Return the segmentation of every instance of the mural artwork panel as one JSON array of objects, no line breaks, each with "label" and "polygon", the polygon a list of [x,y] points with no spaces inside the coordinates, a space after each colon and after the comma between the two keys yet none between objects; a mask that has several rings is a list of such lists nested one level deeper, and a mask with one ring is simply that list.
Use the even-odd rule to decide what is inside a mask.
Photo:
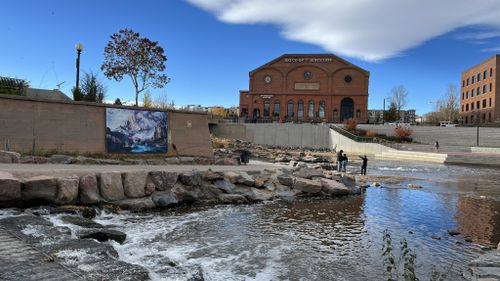
[{"label": "mural artwork panel", "polygon": [[163,112],[110,108],[106,108],[106,144],[107,152],[112,153],[167,153],[167,113]]}]

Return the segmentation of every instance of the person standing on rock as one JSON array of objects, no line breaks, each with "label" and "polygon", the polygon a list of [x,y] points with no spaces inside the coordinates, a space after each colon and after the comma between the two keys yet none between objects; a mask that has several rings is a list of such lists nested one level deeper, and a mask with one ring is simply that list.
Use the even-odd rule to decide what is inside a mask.
[{"label": "person standing on rock", "polygon": [[343,150],[340,150],[337,154],[337,171],[339,171],[340,173],[342,166]]},{"label": "person standing on rock", "polygon": [[343,154],[341,164],[342,162],[341,166],[342,164],[342,172],[346,172],[346,170],[348,162],[348,158],[346,154]]},{"label": "person standing on rock", "polygon": [[367,163],[368,159],[366,155],[362,156],[358,156],[362,159],[363,163],[362,161],[361,171],[361,175],[366,175],[366,173]]},{"label": "person standing on rock", "polygon": [[439,152],[439,143],[436,139],[434,146],[435,150],[435,152]]}]

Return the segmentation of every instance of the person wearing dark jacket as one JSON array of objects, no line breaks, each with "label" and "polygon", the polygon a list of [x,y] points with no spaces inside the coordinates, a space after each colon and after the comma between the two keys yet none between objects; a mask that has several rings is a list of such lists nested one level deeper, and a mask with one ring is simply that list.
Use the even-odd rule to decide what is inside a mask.
[{"label": "person wearing dark jacket", "polygon": [[359,156],[362,160],[361,173],[362,175],[366,175],[366,173],[367,163],[368,159],[366,155],[362,156]]},{"label": "person wearing dark jacket", "polygon": [[342,167],[343,151],[344,150],[340,150],[337,154],[337,171],[339,171],[340,172]]}]

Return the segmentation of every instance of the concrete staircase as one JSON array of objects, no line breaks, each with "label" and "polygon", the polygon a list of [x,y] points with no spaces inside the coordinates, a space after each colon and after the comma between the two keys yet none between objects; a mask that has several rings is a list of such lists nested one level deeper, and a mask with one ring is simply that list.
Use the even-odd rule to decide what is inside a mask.
[{"label": "concrete staircase", "polygon": [[380,153],[374,156],[378,160],[385,160],[408,161],[429,162],[434,163],[445,163],[447,158],[447,154],[439,153],[434,153],[415,151],[400,151],[393,150],[389,151],[385,151]]}]

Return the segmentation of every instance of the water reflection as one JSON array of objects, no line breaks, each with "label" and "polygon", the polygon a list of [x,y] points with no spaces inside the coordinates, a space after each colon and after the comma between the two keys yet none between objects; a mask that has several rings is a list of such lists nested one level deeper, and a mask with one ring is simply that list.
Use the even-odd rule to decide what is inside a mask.
[{"label": "water reflection", "polygon": [[461,234],[472,239],[473,242],[486,245],[495,246],[500,242],[500,202],[492,199],[482,198],[477,198],[469,196],[460,196],[458,200],[458,209],[455,215]]}]

